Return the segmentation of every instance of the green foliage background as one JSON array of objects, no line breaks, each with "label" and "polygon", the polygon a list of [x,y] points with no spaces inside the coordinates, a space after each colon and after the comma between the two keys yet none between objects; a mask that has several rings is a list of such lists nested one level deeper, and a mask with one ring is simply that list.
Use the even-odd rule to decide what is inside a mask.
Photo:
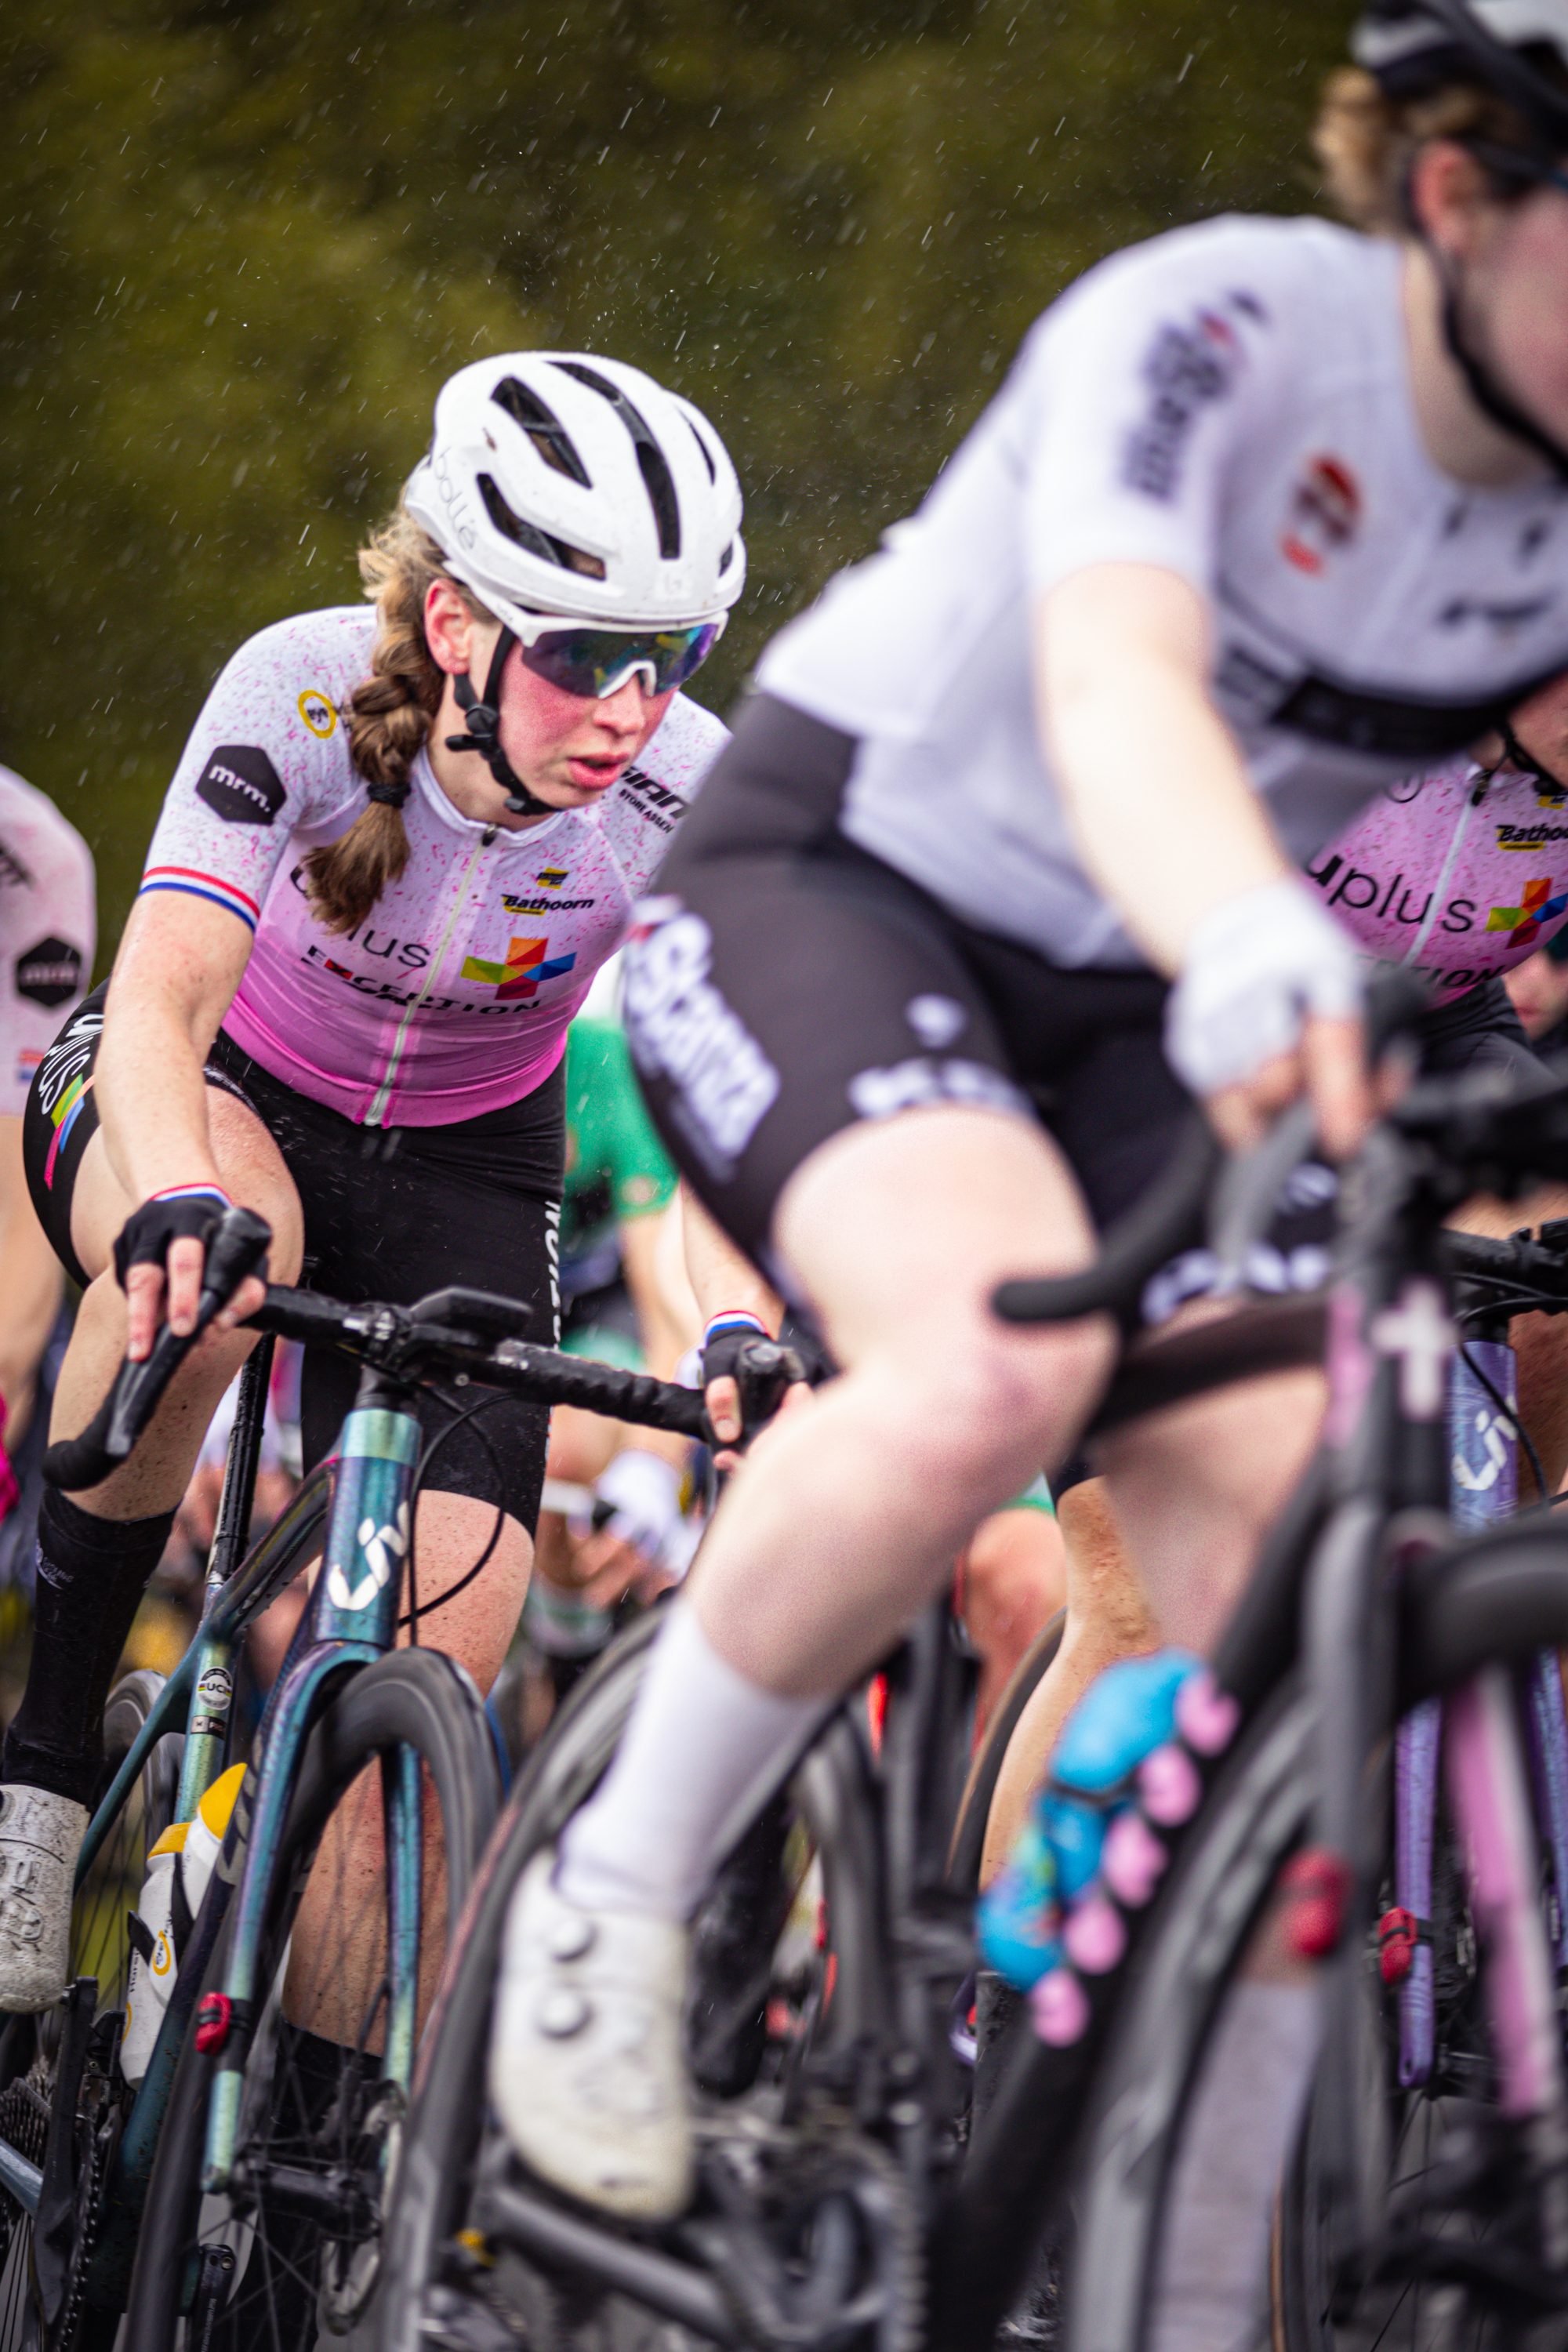
[{"label": "green foliage background", "polygon": [[752,590],[699,691],[722,709],[771,629],[912,504],[994,388],[1025,328],[1061,285],[1114,246],[1218,209],[1300,209],[1317,199],[1305,134],[1321,75],[1343,51],[1348,0],[8,0],[0,31],[0,571],[7,640],[0,674],[0,757],[56,796],[99,856],[104,955],[111,951],[170,768],[216,667],[247,633],[287,612],[354,597],[353,550],[423,448],[438,381],[472,354],[526,343],[597,348],[636,361],[705,405],[726,436],[747,488]]}]

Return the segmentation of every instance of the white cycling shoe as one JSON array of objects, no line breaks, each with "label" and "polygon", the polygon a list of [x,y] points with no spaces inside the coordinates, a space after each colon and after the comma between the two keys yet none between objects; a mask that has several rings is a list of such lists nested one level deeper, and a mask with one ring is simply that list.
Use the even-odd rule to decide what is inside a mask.
[{"label": "white cycling shoe", "polygon": [[584,1910],[565,1901],[552,1885],[553,1853],[536,1855],[512,1896],[503,1942],[489,2063],[489,2092],[513,2147],[536,2175],[582,2200],[618,2215],[647,2221],[671,2219],[689,2202],[694,2178],[692,2123],[680,2036],[688,1943],[686,1927],[639,1914]]},{"label": "white cycling shoe", "polygon": [[61,1796],[22,1784],[0,1785],[0,2011],[36,2011],[49,2006],[62,1996],[68,1981],[70,1926],[75,1864],[90,1817],[85,1806]]}]

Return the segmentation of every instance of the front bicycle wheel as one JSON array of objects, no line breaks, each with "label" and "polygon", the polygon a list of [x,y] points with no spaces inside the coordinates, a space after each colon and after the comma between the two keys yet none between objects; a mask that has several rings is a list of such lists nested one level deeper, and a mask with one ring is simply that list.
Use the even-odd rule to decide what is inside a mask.
[{"label": "front bicycle wheel", "polygon": [[[488,2101],[485,2075],[498,1958],[512,1890],[532,1854],[554,1842],[605,1772],[631,1709],[658,1621],[655,1613],[624,1634],[571,1694],[518,1785],[486,1856],[421,2060],[389,2231],[389,2275],[380,2314],[379,2352],[465,2352],[465,2347],[553,2343],[564,2292],[489,2219],[486,2184],[522,2177]],[[875,2052],[888,2018],[881,1959],[879,1845],[863,1750],[846,1714],[833,1719],[782,1797],[772,1801],[730,1857],[696,1923],[686,2041],[710,2135],[721,2133],[726,2115],[789,2113],[805,2067],[842,2071],[842,2092],[852,2095],[856,2053]],[[585,2338],[626,2347],[697,2347],[701,2337],[585,2278],[568,2289],[574,2311],[596,2314]],[[883,2183],[889,2244],[878,2257],[911,2314],[919,2293],[918,2263],[892,2182]],[[852,2168],[863,2147],[821,2148],[814,2156]],[[856,2224],[840,2220],[847,2269],[857,2262]],[[902,2344],[904,2328],[895,2321],[879,2342]],[[766,2135],[758,2136],[758,2164],[767,2162]],[[843,2191],[849,2214],[858,2182]]]},{"label": "front bicycle wheel", "polygon": [[1275,2331],[1282,2352],[1521,2352],[1538,2342],[1554,2347],[1563,2342],[1561,2312],[1543,2319],[1538,2300],[1519,2292],[1530,2265],[1507,2233],[1507,2182],[1495,2161],[1488,2165],[1497,2065],[1479,1976],[1480,1957],[1459,1838],[1445,1798],[1438,1798],[1431,1907],[1436,2026],[1432,2074],[1417,2088],[1400,2087],[1398,1996],[1384,1990],[1373,1947],[1362,1952],[1358,2000],[1344,2021],[1355,2048],[1341,2066],[1358,2103],[1361,2158],[1382,2223],[1373,2251],[1345,2246],[1342,2202],[1323,2191],[1328,2150],[1333,2147],[1331,2076],[1321,2073],[1307,2108],[1281,2193],[1274,2266]]},{"label": "front bicycle wheel", "polygon": [[1138,2352],[1157,2342],[1161,2295],[1173,2230],[1168,2229],[1185,2121],[1225,2004],[1280,1871],[1304,1833],[1312,1796],[1312,1709],[1294,1681],[1284,1685],[1247,1729],[1187,1840],[1138,1948],[1137,1969],[1120,2003],[1102,2062],[1096,2072],[1075,2173],[1076,2242],[1068,2273],[1064,2352]]},{"label": "front bicycle wheel", "polygon": [[[405,2095],[381,2063],[393,1982],[387,1877],[381,1861],[373,1766],[386,1791],[410,1753],[419,1759],[424,1794],[424,1862],[419,1960],[420,2019],[500,1803],[499,1778],[478,1692],[461,1669],[437,1652],[398,1651],[360,1672],[331,1702],[306,1747],[271,1877],[254,2028],[243,2063],[237,2147],[228,2188],[207,2197],[199,2189],[216,2057],[186,2042],[150,2183],[127,2319],[127,2341],[142,2352],[236,2352],[311,2344],[317,2326],[345,2334],[368,2311],[381,2278],[384,2208],[401,2136]],[[209,1971],[208,1985],[221,1984],[226,1937]],[[294,1933],[310,1881],[309,1930]]]},{"label": "front bicycle wheel", "polygon": [[[97,2014],[123,2011],[131,1956],[125,1920],[138,1904],[151,1849],[174,1819],[184,1736],[172,1732],[156,1742],[74,1900],[70,1940],[70,1976],[97,1979]],[[102,2135],[111,2119],[97,2100],[79,2118],[78,2206],[81,2226],[70,2252],[64,2306],[44,2336],[37,2339],[30,2296],[33,2216],[0,2186],[0,2352],[14,2352],[37,2340],[49,2352],[81,2352],[102,2329],[100,2316],[81,2310],[80,2288],[95,2217],[93,2209],[110,2150]],[[33,2166],[42,2163],[61,2040],[61,2011],[58,2005],[37,2014],[18,2014],[5,2021],[0,2040],[0,2141]],[[103,1746],[110,1770],[123,1760],[163,1686],[161,1675],[139,1669],[113,1689],[105,1707]]]}]

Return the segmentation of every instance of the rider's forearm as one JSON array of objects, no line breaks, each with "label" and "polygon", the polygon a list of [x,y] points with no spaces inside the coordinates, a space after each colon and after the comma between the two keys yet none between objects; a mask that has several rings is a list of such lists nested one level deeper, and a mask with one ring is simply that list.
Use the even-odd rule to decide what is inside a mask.
[{"label": "rider's forearm", "polygon": [[109,993],[95,1083],[100,1120],[113,1172],[137,1203],[173,1187],[220,1181],[209,1132],[203,1064],[233,990],[195,955],[181,953],[164,921],[142,922],[143,904],[132,915]]},{"label": "rider's forearm", "polygon": [[681,1185],[687,1270],[704,1325],[725,1310],[742,1310],[755,1316],[776,1337],[784,1310],[779,1297],[701,1206],[686,1184]]},{"label": "rider's forearm", "polygon": [[1295,872],[1252,787],[1237,746],[1207,694],[1209,617],[1198,592],[1173,573],[1142,565],[1115,564],[1076,573],[1042,599],[1036,616],[1037,677],[1040,685],[1045,744],[1088,870],[1155,967],[1173,977],[1181,968],[1192,932],[1217,906]]}]

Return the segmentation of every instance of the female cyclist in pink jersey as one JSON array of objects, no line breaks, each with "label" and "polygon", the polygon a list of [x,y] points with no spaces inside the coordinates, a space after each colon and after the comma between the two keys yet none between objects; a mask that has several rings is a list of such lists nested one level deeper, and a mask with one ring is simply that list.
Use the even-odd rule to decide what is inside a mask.
[{"label": "female cyclist in pink jersey", "polygon": [[[176,769],[108,991],[91,997],[43,1057],[26,1114],[27,1174],[45,1230],[86,1293],[55,1405],[56,1435],[87,1422],[124,1350],[143,1358],[164,1315],[176,1332],[192,1328],[206,1233],[230,1200],[256,1209],[272,1227],[271,1275],[345,1297],[406,1301],[451,1282],[531,1301],[538,1340],[554,1339],[565,1030],[725,737],[720,721],[679,693],[715,642],[745,577],[739,483],[720,438],[700,412],[629,365],[581,354],[530,352],[470,364],[439,394],[431,447],[360,562],[373,604],[290,617],[244,645],[218,678]],[[40,1517],[37,1633],[27,1688],[0,1761],[0,2008],[42,2007],[65,1985],[72,1864],[100,1771],[99,1727],[110,1676],[214,1407],[249,1345],[232,1325],[261,1295],[254,1283],[191,1358],[136,1459],[85,1497],[50,1495]],[[434,1593],[457,1581],[493,1526],[499,1457],[506,1521],[488,1570],[429,1630],[488,1687],[514,1628],[530,1568],[548,1414],[511,1402],[487,1417],[491,1449],[445,1443],[419,1511],[421,1563]],[[353,1368],[308,1352],[301,1397],[306,1465],[327,1452],[352,1399]]]}]

